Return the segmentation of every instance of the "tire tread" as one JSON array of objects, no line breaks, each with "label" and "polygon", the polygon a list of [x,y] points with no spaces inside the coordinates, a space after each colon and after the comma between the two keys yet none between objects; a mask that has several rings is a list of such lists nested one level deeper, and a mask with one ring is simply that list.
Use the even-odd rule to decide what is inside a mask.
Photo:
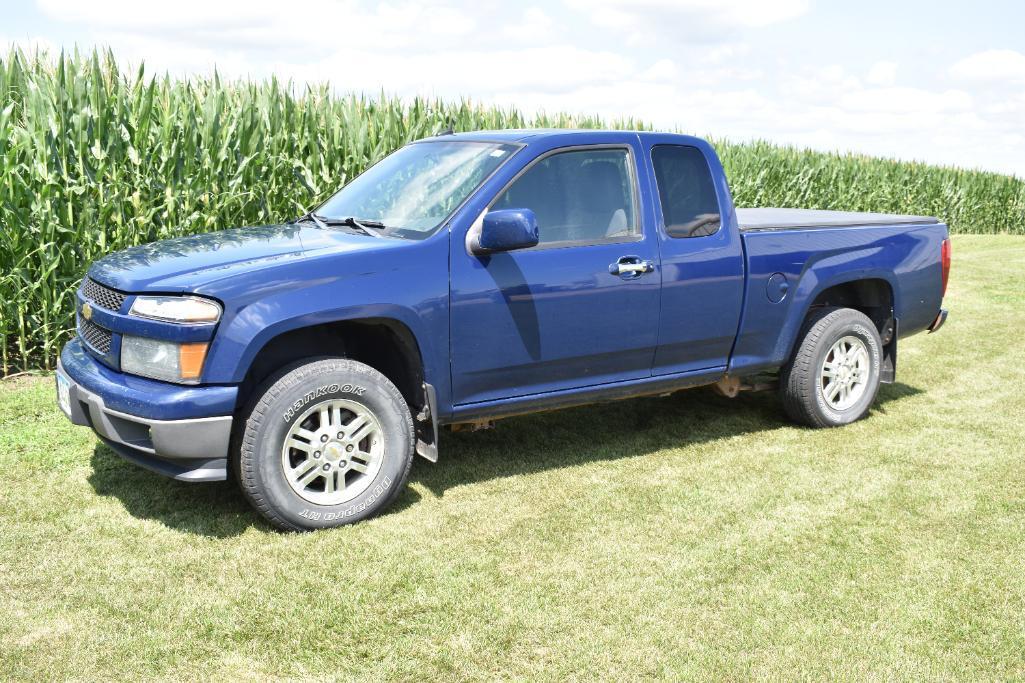
[{"label": "tire tread", "polygon": [[821,338],[845,318],[850,318],[852,323],[857,321],[872,327],[871,321],[861,312],[851,308],[833,307],[821,307],[810,312],[799,335],[796,349],[790,361],[782,368],[780,376],[780,394],[784,410],[791,419],[798,423],[817,428],[833,427],[837,425],[824,419],[818,408],[816,393],[817,392],[818,372],[814,366],[814,359],[818,351]]},{"label": "tire tread", "polygon": [[[323,373],[336,371],[349,372],[366,376],[367,380],[382,388],[402,405],[406,405],[404,397],[390,380],[380,372],[360,362],[342,358],[326,358],[283,369],[264,383],[266,389],[257,393],[260,397],[253,402],[246,418],[236,465],[239,485],[244,495],[254,508],[272,524],[282,530],[298,532],[310,531],[311,529],[297,525],[285,518],[268,502],[256,480],[255,473],[258,462],[258,451],[256,437],[273,401],[283,393]],[[405,466],[399,479],[388,494],[373,510],[380,510],[389,506],[404,488],[412,467],[413,457],[407,454]],[[409,433],[413,433],[414,426],[410,412],[407,407],[403,416]]]}]

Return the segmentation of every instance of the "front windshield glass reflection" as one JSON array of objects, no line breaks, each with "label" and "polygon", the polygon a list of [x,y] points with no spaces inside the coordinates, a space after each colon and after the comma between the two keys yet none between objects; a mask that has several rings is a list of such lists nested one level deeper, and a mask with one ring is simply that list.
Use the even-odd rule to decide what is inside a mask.
[{"label": "front windshield glass reflection", "polygon": [[353,180],[317,210],[317,214],[326,219],[342,219],[350,217],[366,221],[378,221],[386,226],[386,232],[405,237],[424,237],[440,227],[453,211],[517,149],[515,145],[452,140],[415,143],[399,149]]}]

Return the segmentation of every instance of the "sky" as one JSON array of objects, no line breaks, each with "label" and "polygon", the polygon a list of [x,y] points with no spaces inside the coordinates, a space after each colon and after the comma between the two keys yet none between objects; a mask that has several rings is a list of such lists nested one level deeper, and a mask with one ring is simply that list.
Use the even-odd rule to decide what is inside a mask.
[{"label": "sky", "polygon": [[488,0],[372,3],[343,0],[178,0],[153,4],[132,0],[0,0],[0,43],[54,50],[108,45],[128,65],[146,64],[147,71],[182,76],[218,72],[229,77],[263,78],[273,74],[296,83],[329,83],[335,90],[460,98],[518,108],[526,112],[555,111],[641,119],[662,128],[739,141],[753,139],[1025,175],[1025,4],[1019,0],[937,1],[865,0],[570,0],[517,3]]}]

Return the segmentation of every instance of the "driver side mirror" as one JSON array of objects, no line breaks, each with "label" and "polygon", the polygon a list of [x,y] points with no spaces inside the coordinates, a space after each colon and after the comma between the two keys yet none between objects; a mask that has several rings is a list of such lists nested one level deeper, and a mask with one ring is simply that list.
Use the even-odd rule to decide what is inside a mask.
[{"label": "driver side mirror", "polygon": [[470,251],[476,255],[480,255],[533,247],[539,243],[539,227],[534,212],[529,209],[502,209],[488,212],[484,217],[479,233],[470,240]]}]

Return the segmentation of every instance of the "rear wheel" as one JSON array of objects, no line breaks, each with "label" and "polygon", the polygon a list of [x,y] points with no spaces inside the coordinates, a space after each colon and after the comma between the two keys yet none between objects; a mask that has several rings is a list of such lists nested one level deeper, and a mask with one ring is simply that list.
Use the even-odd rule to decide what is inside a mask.
[{"label": "rear wheel", "polygon": [[277,527],[288,530],[304,530],[336,526],[365,519],[384,509],[403,488],[412,464],[414,441],[412,416],[400,392],[384,375],[364,364],[344,359],[323,359],[299,365],[270,383],[253,406],[245,425],[237,466],[241,488],[254,507]]},{"label": "rear wheel", "polygon": [[814,427],[838,426],[858,420],[867,414],[879,390],[882,345],[877,329],[870,319],[858,310],[844,308],[822,308],[813,312],[805,323],[792,360],[782,369],[780,387],[784,408],[790,417],[796,421]]}]

